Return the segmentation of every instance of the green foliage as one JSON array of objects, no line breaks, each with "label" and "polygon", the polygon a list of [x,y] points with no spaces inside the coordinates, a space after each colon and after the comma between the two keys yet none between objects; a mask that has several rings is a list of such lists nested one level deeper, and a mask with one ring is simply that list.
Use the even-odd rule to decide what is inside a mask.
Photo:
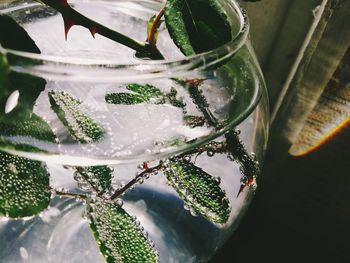
[{"label": "green foliage", "polygon": [[228,42],[232,39],[231,28],[224,10],[218,0],[167,0],[165,8],[165,21],[170,35],[175,43],[186,56],[188,56],[208,51],[216,48]]},{"label": "green foliage", "polygon": [[[56,137],[53,133],[49,125],[38,116],[33,113],[29,118],[23,119],[18,119],[16,114],[8,114],[1,118],[0,119],[0,127],[1,135],[0,137],[4,137],[8,138],[13,137],[24,137],[37,140],[50,142],[55,143],[56,141]],[[18,148],[24,149],[25,145],[23,141],[22,147],[18,145]]]},{"label": "green foliage", "polygon": [[141,95],[146,99],[148,100],[152,98],[155,98],[160,97],[164,95],[159,89],[153,86],[148,84],[142,85],[134,83],[133,84],[129,84],[127,87],[128,90],[135,92]]},{"label": "green foliage", "polygon": [[152,101],[157,104],[163,104],[168,103],[175,107],[185,108],[185,104],[180,100],[176,98],[177,94],[176,89],[172,87],[170,93],[165,94],[161,90],[151,85],[147,84],[143,85],[134,83],[127,85],[127,89],[135,93],[116,93],[106,94],[105,99],[107,103],[129,105],[143,103]]},{"label": "green foliage", "polygon": [[147,263],[157,262],[158,256],[154,248],[147,239],[136,222],[122,207],[115,204],[99,201],[91,204],[89,210],[91,223],[90,226],[99,245],[101,253],[104,255],[108,263]]},{"label": "green foliage", "polygon": [[125,93],[112,93],[110,94],[106,94],[105,99],[106,102],[110,104],[115,104],[130,105],[142,103],[147,102],[148,100],[142,96],[137,94]]},{"label": "green foliage", "polygon": [[58,117],[68,130],[71,136],[75,139],[81,143],[89,143],[97,141],[103,137],[104,131],[102,127],[90,117],[84,113],[79,109],[79,105],[82,104],[80,100],[76,99],[69,94],[65,92],[61,91],[50,91],[49,96],[52,109],[55,111]]},{"label": "green foliage", "polygon": [[77,167],[77,172],[79,172],[82,176],[86,182],[87,182],[95,189],[100,193],[107,191],[111,186],[112,176],[113,172],[113,168],[112,168],[108,166],[93,166],[89,167]]},{"label": "green foliage", "polygon": [[5,95],[5,88],[8,71],[9,69],[7,59],[5,55],[6,54],[1,53],[1,50],[0,52],[0,98],[3,98]]},{"label": "green foliage", "polygon": [[35,43],[30,37],[26,31],[14,21],[11,17],[4,15],[0,15],[0,42],[2,47],[20,51],[30,52],[39,54],[40,52],[39,48],[37,47]]},{"label": "green foliage", "polygon": [[43,163],[0,152],[0,214],[13,218],[17,218],[31,216],[37,214],[46,209],[49,204],[51,194],[49,190],[49,175],[46,167]]},{"label": "green foliage", "polygon": [[152,99],[158,99],[165,95],[157,88],[151,85],[146,84],[144,85],[134,83],[129,85],[128,84],[127,89],[134,92],[135,93],[116,93],[108,94],[104,97],[107,103],[116,104],[120,104],[129,105],[142,103],[150,101]]},{"label": "green foliage", "polygon": [[213,177],[189,161],[182,159],[176,159],[170,162],[164,173],[166,176],[170,185],[176,190],[180,197],[184,200],[185,204],[192,208],[197,213],[216,223],[223,224],[227,222],[230,212],[229,202],[224,191],[220,187],[220,181],[216,178]]}]

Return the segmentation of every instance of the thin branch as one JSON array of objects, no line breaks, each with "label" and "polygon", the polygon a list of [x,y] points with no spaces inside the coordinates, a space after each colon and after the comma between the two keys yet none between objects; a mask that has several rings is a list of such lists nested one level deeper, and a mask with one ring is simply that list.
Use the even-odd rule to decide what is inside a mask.
[{"label": "thin branch", "polygon": [[67,0],[42,0],[40,1],[53,8],[62,14],[64,20],[65,26],[65,30],[66,34],[73,25],[79,25],[89,29],[93,36],[97,33],[107,38],[115,41],[143,54],[143,55],[155,60],[164,59],[162,55],[156,47],[144,42],[133,39],[125,35],[111,29],[83,15],[71,7],[67,2]]},{"label": "thin branch", "polygon": [[63,191],[53,188],[50,187],[50,191],[56,195],[57,195],[61,197],[66,197],[78,199],[85,200],[89,197],[87,196],[89,195],[76,193],[65,191]]},{"label": "thin branch", "polygon": [[[231,130],[225,134],[227,145],[227,150],[231,153],[233,158],[237,160],[241,165],[241,170],[244,175],[241,181],[242,186],[240,192],[246,187],[254,183],[255,179],[259,172],[258,164],[254,156],[250,155],[245,148],[239,137],[239,133],[234,130]],[[207,101],[199,87],[202,81],[185,80],[181,80],[175,79],[175,81],[187,88],[192,99],[204,116],[208,124],[218,130],[222,128],[219,122],[209,108],[209,105]]]},{"label": "thin branch", "polygon": [[144,178],[145,176],[153,174],[156,172],[157,172],[163,167],[162,163],[157,164],[159,165],[149,168],[148,168],[139,174],[124,186],[116,191],[116,192],[108,199],[113,201],[137,183],[139,182],[139,180]]}]

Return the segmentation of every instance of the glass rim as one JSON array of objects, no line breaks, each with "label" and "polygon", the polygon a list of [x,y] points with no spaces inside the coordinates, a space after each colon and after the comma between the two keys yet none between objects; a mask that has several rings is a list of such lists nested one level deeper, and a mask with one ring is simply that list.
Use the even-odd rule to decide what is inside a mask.
[{"label": "glass rim", "polygon": [[[224,3],[234,11],[237,15],[239,23],[239,28],[236,33],[229,42],[215,49],[205,52],[177,59],[161,60],[141,60],[129,63],[119,63],[114,59],[92,59],[73,57],[61,57],[53,55],[38,54],[5,48],[0,45],[0,52],[6,56],[10,56],[18,61],[35,62],[30,65],[30,63],[21,63],[21,65],[10,65],[10,68],[14,71],[60,80],[97,81],[109,82],[119,80],[130,79],[130,77],[136,76],[140,79],[146,79],[165,76],[174,75],[179,72],[183,74],[186,70],[190,72],[204,69],[221,62],[235,54],[244,44],[248,38],[249,30],[249,22],[244,10],[239,5],[235,0],[229,0]],[[20,9],[30,6],[42,5],[34,1],[33,3],[27,3],[22,7],[16,7]],[[0,14],[5,14],[13,10],[14,6],[0,10]],[[103,74],[93,73],[97,69],[104,70]],[[90,1],[74,0],[70,2],[82,2],[87,3]],[[85,70],[90,74],[78,73]],[[67,67],[71,67],[72,71],[67,71]],[[126,75],[121,73],[126,71],[130,74]],[[113,74],[108,74],[108,71],[113,71]],[[105,1],[91,1],[100,3]],[[116,72],[121,71],[119,75]]]},{"label": "glass rim", "polygon": [[[136,76],[138,80],[165,77],[169,78],[178,76],[185,77],[187,71],[188,74],[208,68],[232,57],[248,41],[249,27],[249,22],[245,12],[235,0],[224,1],[226,5],[230,6],[232,11],[237,14],[239,25],[239,29],[230,42],[210,51],[174,60],[141,60],[137,62],[129,64],[119,64],[108,61],[86,60],[78,59],[72,62],[72,58],[61,58],[53,56],[13,50],[4,48],[0,46],[0,52],[17,60],[21,61],[25,61],[42,62],[40,63],[33,63],[28,66],[22,65],[10,65],[10,70],[21,73],[29,74],[60,81],[98,82],[129,81],[131,77]],[[193,141],[180,146],[165,148],[158,152],[107,158],[100,156],[83,156],[79,155],[73,156],[60,153],[54,153],[26,152],[19,150],[0,146],[1,150],[13,154],[19,154],[20,156],[38,160],[69,165],[97,165],[120,164],[139,161],[161,159],[191,150],[212,140],[224,134],[247,118],[259,102],[262,94],[262,87],[255,88],[249,104],[240,114],[220,128],[205,136],[200,137]],[[87,2],[83,0],[73,0],[73,2]],[[74,71],[71,75],[63,70]],[[1,10],[0,4],[0,14],[4,13],[7,9]],[[96,73],[97,69],[102,69],[101,74]],[[73,75],[83,70],[83,74]],[[40,3],[32,3],[36,5],[40,5]],[[98,0],[95,2],[105,2]],[[143,2],[148,0],[139,0]],[[127,76],[124,72],[128,72]]]}]

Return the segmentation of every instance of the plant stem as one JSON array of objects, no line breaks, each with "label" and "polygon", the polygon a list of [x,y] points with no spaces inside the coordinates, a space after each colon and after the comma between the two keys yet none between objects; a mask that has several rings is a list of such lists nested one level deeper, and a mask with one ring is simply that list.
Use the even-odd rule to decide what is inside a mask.
[{"label": "plant stem", "polygon": [[160,52],[156,47],[145,42],[139,41],[131,38],[125,35],[111,29],[83,15],[74,9],[64,0],[40,0],[45,4],[53,8],[62,14],[65,24],[66,29],[66,33],[68,33],[69,28],[74,25],[79,25],[84,27],[90,30],[93,35],[97,33],[105,37],[115,41],[143,54],[143,55],[155,60],[164,59],[163,55]]},{"label": "plant stem", "polygon": [[76,198],[80,199],[85,200],[89,197],[88,196],[84,194],[75,193],[62,191],[52,188],[50,188],[50,192],[51,191],[57,195],[63,197]]},{"label": "plant stem", "polygon": [[[128,190],[140,180],[140,178],[144,178],[146,176],[152,174],[160,170],[165,167],[161,161],[158,165],[150,168],[147,167],[144,171],[139,174],[125,185],[121,188],[117,190],[113,194],[109,199],[109,200],[113,201]],[[228,148],[227,149],[227,144],[224,142],[211,142],[203,146],[197,148],[191,151],[175,157],[175,159],[180,158],[182,158],[188,155],[197,154],[202,154],[203,152],[207,152],[211,151],[217,153],[222,153],[227,152]]]},{"label": "plant stem", "polygon": [[221,142],[214,142],[214,141],[202,146],[200,146],[191,151],[184,153],[178,157],[183,156],[195,154],[199,155],[205,152],[220,153],[227,153],[229,149],[227,144],[225,141]]},{"label": "plant stem", "polygon": [[148,35],[148,43],[150,43],[150,45],[155,46],[156,44],[156,35],[158,31],[159,27],[161,23],[161,19],[164,14],[165,10],[165,8],[162,8],[161,10],[155,18],[152,25]]},{"label": "plant stem", "polygon": [[[259,172],[259,168],[257,163],[254,157],[249,154],[242,143],[239,138],[239,133],[234,130],[229,130],[225,135],[227,146],[228,151],[232,154],[233,158],[237,160],[241,165],[242,172],[246,178],[242,178],[242,185],[247,177],[247,181],[250,182],[254,179]],[[199,88],[200,82],[177,80],[176,81],[187,88],[192,99],[204,116],[209,125],[215,127],[218,131],[218,129],[222,128],[218,121],[212,113],[210,109],[206,99],[203,95]]]},{"label": "plant stem", "polygon": [[109,199],[113,201],[125,192],[134,185],[139,182],[139,180],[146,176],[158,171],[163,167],[162,163],[159,163],[158,165],[147,169],[140,173],[134,178],[130,181],[124,186],[116,191]]}]

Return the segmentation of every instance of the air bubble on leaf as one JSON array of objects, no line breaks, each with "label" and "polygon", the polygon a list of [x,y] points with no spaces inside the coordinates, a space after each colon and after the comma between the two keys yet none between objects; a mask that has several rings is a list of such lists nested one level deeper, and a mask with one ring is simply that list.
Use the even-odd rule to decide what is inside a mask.
[{"label": "air bubble on leaf", "polygon": [[143,184],[144,180],[142,177],[138,177],[140,178],[137,178],[137,182],[140,184]]},{"label": "air bubble on leaf", "polygon": [[221,177],[214,177],[214,178],[217,183],[221,183]]},{"label": "air bubble on leaf", "polygon": [[121,207],[122,207],[124,203],[122,199],[117,199],[115,202],[115,204]]},{"label": "air bubble on leaf", "polygon": [[199,216],[198,215],[194,209],[191,209],[189,210],[191,215],[195,217]]},{"label": "air bubble on leaf", "polygon": [[215,154],[216,153],[212,150],[208,150],[207,153],[207,154],[209,157],[213,157]]},{"label": "air bubble on leaf", "polygon": [[171,163],[171,171],[165,171],[166,176],[170,184],[184,201],[185,206],[191,207],[193,211],[216,223],[223,224],[227,222],[230,212],[228,200],[223,198],[226,196],[225,192],[220,188],[219,183],[214,177],[208,174],[200,168],[191,163],[186,160],[178,160]]}]

